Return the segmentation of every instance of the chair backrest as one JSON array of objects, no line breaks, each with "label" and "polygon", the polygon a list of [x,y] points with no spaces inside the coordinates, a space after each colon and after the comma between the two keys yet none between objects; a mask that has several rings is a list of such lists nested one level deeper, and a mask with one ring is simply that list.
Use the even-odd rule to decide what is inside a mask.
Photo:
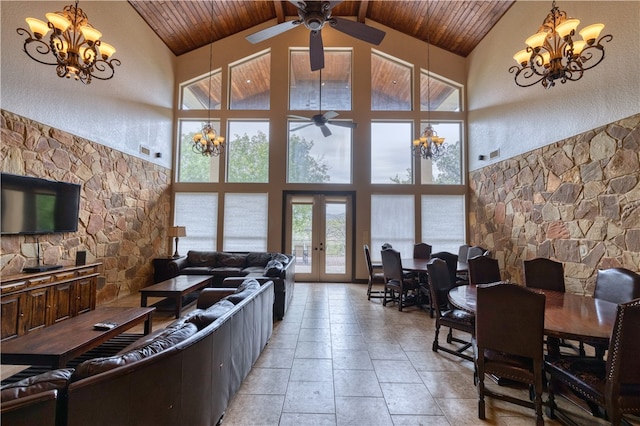
[{"label": "chair backrest", "polygon": [[460,262],[462,262],[466,263],[468,258],[468,255],[469,245],[464,244],[459,247],[458,254],[458,258]]},{"label": "chair backrest", "polygon": [[480,246],[473,246],[468,248],[467,255],[467,261],[472,258],[479,256],[484,256],[486,251],[487,253],[488,251]]},{"label": "chair backrest", "polygon": [[429,259],[431,257],[432,247],[431,245],[424,243],[418,243],[414,245],[413,254],[413,258],[425,259]]},{"label": "chair backrest", "polygon": [[452,253],[448,252],[439,252],[431,254],[431,258],[437,258],[441,259],[445,261],[448,269],[449,275],[450,280],[452,285],[455,285],[456,281],[458,256]]},{"label": "chair backrest", "polygon": [[501,281],[501,276],[498,261],[489,257],[483,256],[477,256],[468,260],[468,265],[469,283],[474,285],[491,283]]},{"label": "chair backrest", "polygon": [[382,250],[381,253],[383,269],[384,276],[386,281],[394,280],[399,281],[403,280],[402,266],[401,261],[400,254],[397,250],[391,249]]},{"label": "chair backrest", "polygon": [[616,394],[624,389],[629,393],[640,388],[640,363],[637,356],[640,352],[640,312],[640,298],[629,302],[618,305],[616,318],[613,329],[607,357],[605,391],[609,393],[609,401]]},{"label": "chair backrest", "polygon": [[383,243],[382,246],[382,250],[384,250],[392,248],[392,245],[389,243]]},{"label": "chair backrest", "polygon": [[430,291],[430,295],[432,300],[432,305],[435,311],[436,316],[440,318],[442,310],[448,310],[448,292],[453,287],[453,283],[450,281],[448,268],[446,262],[439,258],[434,258],[427,263],[427,268]]},{"label": "chair backrest", "polygon": [[372,262],[371,261],[370,250],[367,244],[366,243],[363,247],[364,249],[365,257],[369,275],[372,276],[373,272]]},{"label": "chair backrest", "polygon": [[606,300],[617,304],[624,303],[640,298],[640,275],[634,272],[624,268],[609,268],[611,269],[598,270],[595,286],[594,297],[600,299]]},{"label": "chair backrest", "polygon": [[523,261],[523,266],[525,282],[525,287],[562,292],[565,292],[565,288],[563,264],[546,258],[535,258],[535,259]]},{"label": "chair backrest", "polygon": [[502,283],[477,287],[476,324],[476,339],[479,352],[486,349],[529,358],[542,362],[543,348],[545,298],[544,294],[534,292],[516,284]]}]

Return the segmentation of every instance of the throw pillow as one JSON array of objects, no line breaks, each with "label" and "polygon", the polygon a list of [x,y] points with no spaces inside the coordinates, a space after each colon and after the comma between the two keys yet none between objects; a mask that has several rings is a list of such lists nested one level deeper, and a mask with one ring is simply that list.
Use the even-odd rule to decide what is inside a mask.
[{"label": "throw pillow", "polygon": [[284,265],[279,261],[275,260],[270,260],[267,264],[265,268],[265,276],[270,277],[278,277],[280,276],[283,269],[284,269]]},{"label": "throw pillow", "polygon": [[0,391],[0,398],[2,402],[5,402],[51,390],[65,390],[74,371],[74,369],[59,369],[50,371],[34,376],[3,386]]},{"label": "throw pillow", "polygon": [[192,323],[200,330],[201,330],[209,325],[234,307],[234,303],[228,300],[221,300],[215,304],[205,310],[201,310],[196,314],[188,318],[187,321]]}]

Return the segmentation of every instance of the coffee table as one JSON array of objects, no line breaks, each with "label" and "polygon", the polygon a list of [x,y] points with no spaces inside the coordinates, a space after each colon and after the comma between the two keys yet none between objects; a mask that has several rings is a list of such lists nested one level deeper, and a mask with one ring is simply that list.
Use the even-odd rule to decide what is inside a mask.
[{"label": "coffee table", "polygon": [[[176,319],[180,317],[183,308],[195,302],[195,299],[183,306],[183,297],[210,284],[213,275],[178,275],[178,276],[144,288],[140,289],[141,297],[141,307],[147,307],[148,297],[161,297],[174,300],[173,303],[169,309],[174,310]],[[154,305],[159,311],[164,310],[168,310],[162,308],[163,303],[160,302]]]},{"label": "coffee table", "polygon": [[[150,333],[152,328],[151,316],[155,308],[145,308],[101,307],[14,339],[3,341],[0,352],[2,364],[23,365],[50,365],[54,368],[64,368],[69,361],[83,354],[138,324],[144,322],[144,334]],[[113,328],[106,330],[94,330],[94,324],[106,322],[114,323]]]}]

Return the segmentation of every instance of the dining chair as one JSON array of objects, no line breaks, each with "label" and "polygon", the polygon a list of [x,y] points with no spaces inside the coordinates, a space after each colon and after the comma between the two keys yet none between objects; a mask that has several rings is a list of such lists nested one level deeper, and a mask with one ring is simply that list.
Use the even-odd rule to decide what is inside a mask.
[{"label": "dining chair", "polygon": [[[501,283],[477,287],[477,295],[475,345],[474,351],[478,397],[478,418],[485,420],[485,396],[534,409],[536,414],[536,425],[543,425],[542,408],[543,374],[543,344],[545,296],[515,284]],[[523,383],[532,387],[533,402],[495,391],[486,388],[484,382],[485,373]]]},{"label": "dining chair", "polygon": [[477,256],[468,260],[469,278],[469,283],[474,285],[492,283],[501,281],[501,277],[498,260],[485,256]]},{"label": "dining chair", "polygon": [[[468,255],[469,245],[465,244],[459,246],[458,253],[458,262],[466,264],[468,259]],[[456,282],[459,282],[461,284],[469,284],[468,275],[468,270],[464,271],[457,271]]]},{"label": "dining chair", "polygon": [[384,277],[382,263],[376,264],[372,264],[369,246],[366,243],[364,246],[364,252],[369,276],[368,280],[367,295],[368,301],[372,298],[383,298],[384,290],[372,290],[373,283],[379,283],[384,284]]},{"label": "dining chair", "polygon": [[488,253],[488,251],[480,246],[473,246],[468,248],[467,255],[467,261],[472,258],[479,256],[483,256]]},{"label": "dining chair", "polygon": [[443,251],[441,252],[431,253],[431,258],[438,258],[444,260],[446,263],[449,274],[451,285],[459,285],[457,277],[457,273],[458,255],[449,252]]},{"label": "dining chair", "polygon": [[[418,272],[417,277],[420,287],[419,295],[421,300],[418,302],[422,306],[426,306],[429,312],[431,318],[433,318],[433,308],[430,295],[429,284],[426,272]],[[413,258],[422,259],[431,259],[432,246],[423,242],[414,244],[413,253]]]},{"label": "dining chair", "polygon": [[[435,334],[432,349],[435,353],[439,350],[458,356],[469,361],[473,361],[473,357],[463,352],[472,346],[470,341],[461,339],[453,336],[453,329],[468,333],[473,337],[475,330],[475,318],[474,314],[469,312],[452,308],[448,302],[448,293],[450,289],[454,287],[450,280],[450,275],[449,270],[445,261],[439,258],[433,258],[427,265],[429,283],[430,283],[431,298],[435,313]],[[441,327],[449,327],[449,329],[446,340],[450,345],[453,342],[463,344],[456,349],[453,349],[439,344],[439,332]]]},{"label": "dining chair", "polygon": [[391,300],[397,302],[399,311],[405,307],[417,304],[417,294],[413,294],[413,301],[409,297],[409,291],[417,292],[419,287],[418,281],[414,278],[408,278],[404,276],[402,268],[400,253],[393,249],[387,249],[381,251],[383,270],[385,285],[383,299],[383,307],[388,303],[387,295],[390,295]]},{"label": "dining chair", "polygon": [[523,268],[525,283],[525,287],[562,292],[565,292],[565,288],[563,264],[547,258],[537,258],[523,261]]},{"label": "dining chair", "polygon": [[630,270],[623,268],[598,269],[595,286],[594,297],[600,299],[609,301],[617,304],[629,302],[634,299],[640,298],[640,275]]},{"label": "dining chair", "polygon": [[428,244],[424,243],[416,243],[418,244],[414,244],[413,253],[413,258],[425,259],[429,259],[431,256],[432,250],[432,246]]},{"label": "dining chair", "polygon": [[549,418],[556,418],[555,394],[558,381],[589,403],[605,409],[608,418],[612,425],[620,425],[624,414],[640,414],[640,363],[637,358],[640,351],[640,298],[629,302],[619,304],[608,348],[608,355],[606,360],[590,357],[563,356],[556,358],[546,358],[545,369],[550,378],[548,385],[549,399]]}]

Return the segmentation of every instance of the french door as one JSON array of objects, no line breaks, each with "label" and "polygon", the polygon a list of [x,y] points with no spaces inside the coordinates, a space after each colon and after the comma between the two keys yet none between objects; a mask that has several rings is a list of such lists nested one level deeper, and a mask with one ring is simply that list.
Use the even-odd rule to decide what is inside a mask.
[{"label": "french door", "polygon": [[286,207],[285,246],[286,252],[295,254],[295,281],[318,282],[350,282],[352,275],[352,195],[335,195],[328,193],[320,193],[306,194],[286,194]]}]

